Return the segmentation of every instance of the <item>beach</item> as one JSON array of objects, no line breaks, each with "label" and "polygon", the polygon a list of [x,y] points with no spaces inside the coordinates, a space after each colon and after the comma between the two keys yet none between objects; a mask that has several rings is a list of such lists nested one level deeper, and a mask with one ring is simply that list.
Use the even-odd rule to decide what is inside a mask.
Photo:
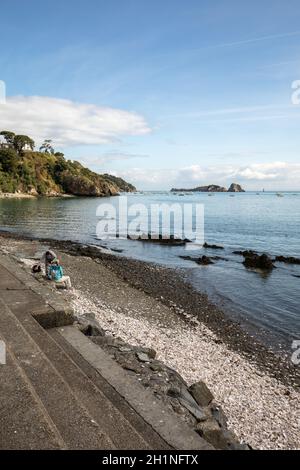
[{"label": "beach", "polygon": [[32,260],[46,247],[50,246],[57,251],[67,274],[71,277],[73,289],[63,294],[74,308],[76,314],[93,313],[103,329],[129,343],[155,348],[158,358],[177,371],[190,384],[202,379],[207,384],[228,417],[228,426],[237,436],[239,440],[259,449],[299,449],[300,431],[299,369],[291,363],[290,358],[279,357],[245,332],[239,325],[228,319],[221,310],[210,302],[207,296],[194,291],[190,285],[174,270],[154,264],[126,258],[109,251],[65,241],[43,241],[2,234],[0,240],[1,251],[13,254],[23,264]]},{"label": "beach", "polygon": [[0,199],[31,199],[36,197],[35,195],[24,193],[6,193],[0,192]]}]

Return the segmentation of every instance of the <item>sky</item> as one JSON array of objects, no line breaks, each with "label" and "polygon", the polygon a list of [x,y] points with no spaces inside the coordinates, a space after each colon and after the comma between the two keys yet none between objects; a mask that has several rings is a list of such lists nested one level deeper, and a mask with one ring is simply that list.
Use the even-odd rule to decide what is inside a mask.
[{"label": "sky", "polygon": [[44,139],[51,138],[56,150],[100,173],[107,172],[123,177],[141,189],[169,189],[173,187],[191,187],[207,184],[227,185],[236,181],[249,190],[300,190],[300,5],[298,0],[254,0],[247,2],[235,0],[48,0],[1,0],[0,78],[6,85],[6,102],[0,101],[0,128],[31,135],[39,146]]}]

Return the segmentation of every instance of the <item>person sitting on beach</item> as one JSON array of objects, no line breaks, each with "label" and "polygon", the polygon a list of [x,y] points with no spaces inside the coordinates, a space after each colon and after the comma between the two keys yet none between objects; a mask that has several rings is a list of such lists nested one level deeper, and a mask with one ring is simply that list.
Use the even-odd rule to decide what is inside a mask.
[{"label": "person sitting on beach", "polygon": [[59,284],[60,284],[67,289],[71,288],[71,284],[70,277],[64,275],[62,266],[59,264],[59,260],[58,259],[54,259],[50,265],[49,264],[47,276],[49,280],[52,280]]},{"label": "person sitting on beach", "polygon": [[48,271],[49,267],[53,261],[57,259],[57,256],[55,252],[51,250],[47,250],[43,255],[40,262],[42,263],[43,261],[45,264],[45,274],[48,278]]}]

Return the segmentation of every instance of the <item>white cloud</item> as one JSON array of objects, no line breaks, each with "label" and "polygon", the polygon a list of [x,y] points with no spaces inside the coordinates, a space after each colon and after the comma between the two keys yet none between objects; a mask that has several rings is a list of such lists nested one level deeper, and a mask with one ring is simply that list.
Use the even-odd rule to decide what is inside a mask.
[{"label": "white cloud", "polygon": [[253,164],[248,166],[244,168],[239,169],[236,174],[238,176],[246,180],[273,180],[283,178],[283,176],[286,176],[286,171],[293,171],[297,170],[297,166],[300,170],[300,165],[297,164],[289,165],[285,162],[273,162],[275,163]]},{"label": "white cloud", "polygon": [[17,96],[8,98],[6,103],[0,106],[0,128],[31,136],[39,143],[45,139],[53,139],[55,145],[60,146],[103,144],[117,141],[123,136],[130,136],[147,134],[151,131],[143,116],[136,113],[114,108],[97,106],[92,104],[77,103],[69,100],[37,96]]},{"label": "white cloud", "polygon": [[283,189],[300,190],[300,163],[277,162],[254,164],[241,166],[235,165],[218,165],[205,167],[198,165],[194,165],[177,169],[147,169],[135,168],[118,174],[134,184],[141,189],[170,189],[171,187],[186,188],[190,188],[201,185],[214,184],[229,186],[233,181],[242,184],[246,190],[254,190],[264,188],[272,190]]}]

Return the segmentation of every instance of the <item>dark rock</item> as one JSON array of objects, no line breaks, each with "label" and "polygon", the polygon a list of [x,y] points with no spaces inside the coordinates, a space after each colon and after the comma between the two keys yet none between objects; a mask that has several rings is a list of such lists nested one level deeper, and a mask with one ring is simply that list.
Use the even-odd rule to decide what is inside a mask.
[{"label": "dark rock", "polygon": [[179,398],[180,394],[180,389],[174,387],[170,387],[167,392],[168,396],[175,398]]},{"label": "dark rock", "polygon": [[101,328],[97,326],[89,324],[84,330],[81,331],[87,336],[105,336],[105,331]]},{"label": "dark rock", "polygon": [[145,233],[138,236],[139,237],[128,235],[127,238],[131,240],[135,240],[145,242],[161,244],[171,246],[183,246],[190,242],[190,240],[186,239],[175,238],[174,235],[171,235],[167,238],[163,238],[165,237],[161,234],[157,234]]},{"label": "dark rock", "polygon": [[139,361],[142,362],[151,362],[152,359],[145,353],[143,352],[137,352],[136,355]]},{"label": "dark rock", "polygon": [[299,258],[291,257],[280,256],[276,256],[274,261],[281,262],[289,264],[295,264],[300,265],[300,260]]},{"label": "dark rock", "polygon": [[214,418],[211,418],[203,422],[199,422],[197,425],[196,430],[200,435],[202,437],[209,442],[215,447],[218,449],[222,449],[223,448],[222,444],[220,447],[220,438],[222,433],[221,428],[218,423]]},{"label": "dark rock", "polygon": [[[156,351],[154,349],[145,347],[136,346],[132,346],[131,349],[137,354],[144,354],[148,356],[149,360],[149,361],[155,359],[156,355]],[[125,345],[128,347],[129,347],[129,345]]]},{"label": "dark rock", "polygon": [[212,418],[208,419],[208,420],[198,423],[196,430],[200,435],[202,437],[214,446],[218,450],[231,450],[243,448],[245,447],[238,443],[237,439],[234,434],[230,431],[226,429],[222,429],[216,420]]},{"label": "dark rock", "polygon": [[138,374],[139,373],[142,371],[140,364],[136,361],[138,360],[134,360],[134,357],[127,357],[123,354],[121,354],[117,352],[116,354],[115,352],[115,358],[116,360],[121,366],[122,367],[127,370],[132,371]]},{"label": "dark rock", "polygon": [[251,250],[247,250],[243,251],[235,251],[232,253],[237,254],[242,256],[245,258],[243,263],[245,267],[254,268],[258,268],[264,270],[271,270],[276,267],[274,266],[272,258],[266,254],[265,253],[261,254],[261,255]]},{"label": "dark rock", "polygon": [[194,257],[185,255],[182,255],[178,257],[180,257],[180,258],[185,260],[197,262],[198,261],[198,257]]},{"label": "dark rock", "polygon": [[142,351],[146,353],[151,359],[155,359],[156,355],[156,351],[154,349],[150,348],[142,348]]},{"label": "dark rock", "polygon": [[150,365],[150,367],[153,371],[158,372],[163,370],[163,365],[158,361],[152,361]]},{"label": "dark rock", "polygon": [[192,404],[188,401],[183,398],[179,397],[178,400],[182,406],[186,408],[199,422],[205,421],[207,419],[207,415],[206,414],[197,404],[195,405]]},{"label": "dark rock", "polygon": [[273,260],[267,255],[266,254],[258,255],[254,254],[256,255],[246,256],[244,261],[243,263],[245,267],[253,268],[257,268],[265,270],[271,270],[275,267],[273,263]]},{"label": "dark rock", "polygon": [[251,250],[239,251],[238,249],[237,251],[233,251],[233,255],[234,254],[240,255],[246,257],[251,257],[256,255],[258,254]]},{"label": "dark rock", "polygon": [[186,413],[186,409],[179,403],[178,399],[175,399],[171,401],[171,403],[172,407],[175,412],[180,415],[184,415]]},{"label": "dark rock", "polygon": [[181,255],[180,258],[183,259],[196,262],[197,264],[202,265],[207,265],[214,264],[213,260],[214,261],[220,261],[218,260],[228,261],[228,259],[223,257],[217,256],[211,256],[209,257],[204,255],[201,257],[194,257],[185,255]]},{"label": "dark rock", "polygon": [[216,261],[222,260],[225,261],[229,261],[228,258],[227,258],[220,256],[211,256],[210,259]]},{"label": "dark rock", "polygon": [[203,246],[204,248],[217,249],[222,250],[225,248],[222,246],[212,244],[208,244],[206,241]]},{"label": "dark rock", "polygon": [[204,407],[209,405],[213,399],[214,398],[211,392],[203,381],[198,381],[200,382],[195,383],[189,387],[189,390],[193,397],[197,403],[199,405]]},{"label": "dark rock", "polygon": [[236,439],[234,440],[227,445],[229,445],[228,449],[231,450],[252,450],[251,446],[247,444],[243,443],[239,443]]},{"label": "dark rock", "polygon": [[78,326],[80,330],[84,335],[89,336],[105,336],[105,330],[102,329],[98,323],[92,316],[94,314],[85,314],[87,315],[81,317],[77,317],[77,320]]},{"label": "dark rock", "polygon": [[122,353],[127,353],[132,351],[132,348],[126,347],[127,346],[122,346],[117,349]]},{"label": "dark rock", "polygon": [[210,260],[212,259],[204,255],[202,257],[198,258],[197,263],[200,265],[207,265],[214,264],[212,260]]},{"label": "dark rock", "polygon": [[113,337],[109,336],[94,336],[90,338],[94,343],[101,347],[108,347],[118,349],[122,344],[121,342]]},{"label": "dark rock", "polygon": [[207,417],[206,413],[199,407],[197,403],[189,392],[187,388],[183,386],[178,387],[172,387],[167,391],[168,395],[172,397],[177,399],[181,405],[189,411],[198,421],[202,421],[208,418]]},{"label": "dark rock", "polygon": [[245,191],[239,184],[233,183],[232,183],[228,190],[228,192],[245,192]]},{"label": "dark rock", "polygon": [[212,415],[212,416],[218,423],[222,428],[227,428],[227,418],[221,406],[218,406],[214,404],[210,406],[210,411]]},{"label": "dark rock", "polygon": [[183,387],[188,388],[188,386],[184,380],[179,373],[175,370],[165,365],[164,364],[164,368],[169,378],[172,383],[177,383],[177,384],[180,388]]},{"label": "dark rock", "polygon": [[217,338],[218,339],[214,339],[212,340],[216,343],[214,344],[223,344],[223,341],[221,339]]}]

